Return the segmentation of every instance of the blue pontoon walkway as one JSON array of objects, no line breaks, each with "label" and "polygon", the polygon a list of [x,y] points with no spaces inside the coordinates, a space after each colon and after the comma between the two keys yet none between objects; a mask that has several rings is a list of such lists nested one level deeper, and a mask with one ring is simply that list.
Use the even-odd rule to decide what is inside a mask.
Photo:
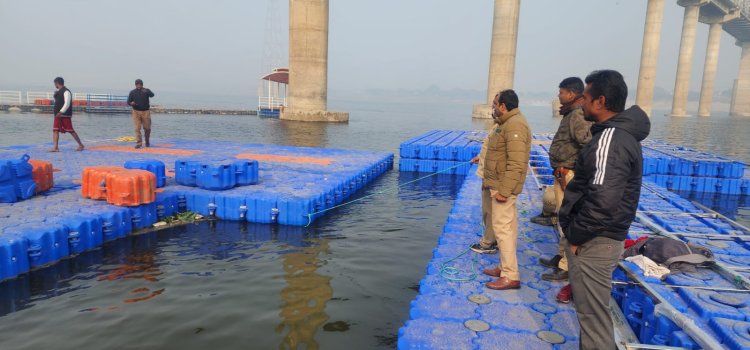
[{"label": "blue pontoon walkway", "polygon": [[[461,169],[467,176],[444,227],[420,285],[419,296],[411,303],[410,318],[399,331],[398,349],[578,349],[577,319],[572,305],[555,303],[556,292],[565,284],[542,281],[540,277],[547,270],[539,265],[538,256],[553,256],[557,251],[557,233],[551,228],[530,223],[528,219],[541,212],[542,186],[551,184],[551,171],[547,154],[549,136],[536,136],[523,193],[518,198],[519,222],[518,257],[522,286],[521,290],[497,291],[486,289],[483,284],[492,279],[481,274],[482,269],[499,263],[497,255],[479,255],[466,250],[469,245],[477,242],[482,229],[479,222],[481,217],[480,179],[474,175],[475,167],[463,169],[465,160],[472,157],[454,149],[443,151],[445,147],[478,149],[477,133],[432,132],[408,141],[401,147],[403,171],[431,169]],[[750,349],[750,230],[734,221],[691,202],[648,180],[644,180],[637,217],[630,229],[628,239],[636,239],[642,236],[665,236],[709,247],[715,255],[717,263],[692,272],[671,274],[664,280],[644,276],[643,271],[635,264],[623,261],[613,275],[612,311],[621,349],[638,348],[642,344],[664,347],[695,349]],[[739,193],[747,193],[747,180],[743,178],[744,164],[708,154],[651,141],[644,151],[645,175],[655,174],[668,177],[683,176],[694,182],[706,182],[712,176],[725,184],[740,180]],[[451,139],[434,150],[427,148],[443,137]],[[715,193],[724,185],[702,189]]]}]

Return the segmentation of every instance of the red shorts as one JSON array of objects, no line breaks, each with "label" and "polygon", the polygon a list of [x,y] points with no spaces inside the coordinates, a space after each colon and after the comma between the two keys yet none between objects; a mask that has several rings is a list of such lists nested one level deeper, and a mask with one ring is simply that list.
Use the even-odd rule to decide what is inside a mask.
[{"label": "red shorts", "polygon": [[64,133],[68,133],[75,132],[75,131],[72,124],[71,117],[56,117],[55,115],[54,120],[53,127],[53,131],[56,131]]}]

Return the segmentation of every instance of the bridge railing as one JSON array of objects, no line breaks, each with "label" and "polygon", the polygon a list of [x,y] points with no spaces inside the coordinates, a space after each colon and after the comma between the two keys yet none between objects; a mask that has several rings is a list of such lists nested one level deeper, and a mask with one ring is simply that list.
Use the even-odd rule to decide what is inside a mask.
[{"label": "bridge railing", "polygon": [[0,104],[20,105],[23,103],[22,98],[22,93],[19,91],[0,91]]},{"label": "bridge railing", "polygon": [[85,111],[91,113],[121,113],[130,112],[131,108],[127,103],[128,96],[121,96],[109,94],[86,94],[86,103]]},{"label": "bridge railing", "polygon": [[279,108],[283,106],[286,106],[286,98],[269,97],[265,96],[259,96],[259,99],[258,106],[262,108]]},{"label": "bridge railing", "polygon": [[44,100],[49,101],[53,99],[53,93],[51,92],[33,92],[29,91],[31,92],[26,92],[26,104],[32,105],[37,104],[46,104],[44,103],[38,103]]}]

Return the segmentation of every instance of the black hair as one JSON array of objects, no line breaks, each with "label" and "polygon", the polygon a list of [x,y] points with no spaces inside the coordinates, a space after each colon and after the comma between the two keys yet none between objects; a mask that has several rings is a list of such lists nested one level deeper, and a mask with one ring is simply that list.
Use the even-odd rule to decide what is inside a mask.
[{"label": "black hair", "polygon": [[577,77],[568,77],[561,81],[558,88],[560,88],[569,90],[578,95],[580,95],[583,93],[584,87],[583,81]]},{"label": "black hair", "polygon": [[519,103],[519,99],[515,91],[511,89],[507,89],[502,91],[498,93],[498,104],[505,104],[507,110],[510,111],[514,109],[518,108]]},{"label": "black hair", "polygon": [[64,79],[61,77],[56,77],[53,82],[58,84],[60,85],[64,85]]},{"label": "black hair", "polygon": [[607,110],[618,113],[624,111],[628,93],[628,89],[623,77],[619,72],[612,70],[597,70],[588,75],[585,80],[586,84],[591,84],[590,91],[592,99],[596,99],[601,96],[605,96],[605,106]]}]

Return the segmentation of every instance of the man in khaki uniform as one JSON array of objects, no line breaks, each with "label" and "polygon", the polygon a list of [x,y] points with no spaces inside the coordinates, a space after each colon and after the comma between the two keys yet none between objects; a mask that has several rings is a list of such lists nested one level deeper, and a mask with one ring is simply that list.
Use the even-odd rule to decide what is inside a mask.
[{"label": "man in khaki uniform", "polygon": [[[582,80],[577,77],[570,77],[563,80],[559,85],[559,92],[558,96],[561,103],[560,113],[563,117],[549,149],[550,164],[554,170],[555,181],[554,189],[556,205],[551,224],[557,225],[557,214],[561,207],[566,186],[574,178],[574,170],[579,152],[591,139],[591,127],[593,123],[585,120],[582,106],[584,85]],[[568,264],[565,254],[566,240],[560,229],[560,233],[558,249],[558,254],[551,258],[540,258],[540,263],[544,266],[552,268],[552,272],[543,274],[541,279],[549,281],[563,281],[568,279]],[[531,219],[532,222],[541,223],[537,216]]]},{"label": "man in khaki uniform", "polygon": [[516,255],[518,233],[516,199],[522,191],[526,176],[531,144],[531,133],[526,120],[518,108],[518,97],[513,90],[503,90],[493,100],[493,111],[494,127],[490,130],[483,146],[483,151],[477,160],[480,164],[478,175],[482,177],[482,188],[483,204],[487,213],[483,217],[486,231],[479,245],[482,248],[490,248],[496,243],[500,253],[500,263],[498,267],[485,269],[484,273],[499,279],[486,284],[487,288],[500,290],[520,288],[520,278]]}]

